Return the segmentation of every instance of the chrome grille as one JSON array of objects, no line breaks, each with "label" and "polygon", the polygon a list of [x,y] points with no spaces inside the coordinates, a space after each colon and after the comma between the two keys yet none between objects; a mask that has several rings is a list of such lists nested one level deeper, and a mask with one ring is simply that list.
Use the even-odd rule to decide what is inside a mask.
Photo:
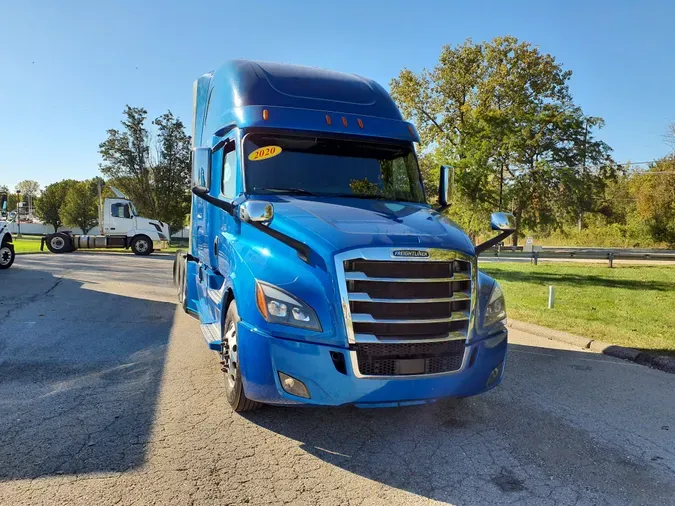
[{"label": "chrome grille", "polygon": [[355,260],[344,260],[343,265],[354,334],[371,334],[382,340],[391,339],[442,339],[449,336],[467,336],[471,305],[470,262],[457,260],[439,261]]},{"label": "chrome grille", "polygon": [[[441,250],[430,250],[429,258],[393,258],[392,250],[387,248],[372,248],[341,254],[335,259],[342,284],[340,288],[345,319],[352,352],[352,361],[363,376],[385,376],[413,374],[432,374],[450,372],[461,368],[465,350],[465,344],[471,325],[474,282],[474,259],[456,252]],[[419,346],[429,344],[441,346],[423,349]]]}]

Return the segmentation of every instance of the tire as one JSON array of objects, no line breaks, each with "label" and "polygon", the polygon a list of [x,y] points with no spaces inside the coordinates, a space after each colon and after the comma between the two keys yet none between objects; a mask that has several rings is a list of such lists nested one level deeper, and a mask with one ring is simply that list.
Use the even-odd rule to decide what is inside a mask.
[{"label": "tire", "polygon": [[56,254],[64,253],[68,253],[73,251],[73,246],[72,241],[69,235],[62,232],[57,233],[48,235],[45,239],[45,243],[49,251]]},{"label": "tire", "polygon": [[131,243],[131,249],[134,254],[142,256],[147,256],[151,254],[153,250],[153,245],[152,240],[148,237],[144,235],[140,235],[134,237]]},{"label": "tire", "polygon": [[225,377],[226,396],[229,404],[235,412],[242,412],[255,410],[261,407],[262,403],[248,399],[245,394],[241,374],[241,369],[238,362],[239,357],[237,347],[237,324],[240,320],[235,299],[229,305],[226,316],[221,346],[221,361],[222,367]]},{"label": "tire", "polygon": [[13,245],[10,243],[4,243],[0,249],[0,270],[7,269],[14,263],[15,257],[15,253]]}]

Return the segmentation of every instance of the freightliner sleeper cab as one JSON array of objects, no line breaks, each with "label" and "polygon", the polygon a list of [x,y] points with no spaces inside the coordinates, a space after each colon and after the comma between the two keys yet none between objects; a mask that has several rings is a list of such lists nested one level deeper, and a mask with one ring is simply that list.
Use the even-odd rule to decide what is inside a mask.
[{"label": "freightliner sleeper cab", "polygon": [[500,235],[475,247],[464,232],[438,211],[448,205],[453,169],[441,167],[439,210],[427,204],[414,147],[419,138],[415,128],[403,118],[387,92],[374,81],[353,75],[298,66],[235,60],[199,78],[194,84],[193,161],[190,251],[177,253],[173,276],[183,308],[199,320],[209,348],[219,351],[228,401],[237,412],[255,408],[263,404],[379,407],[424,403],[445,397],[465,397],[485,392],[502,382],[507,346],[504,300],[497,282],[477,269],[477,253],[513,233],[512,216],[495,212],[491,225]]}]

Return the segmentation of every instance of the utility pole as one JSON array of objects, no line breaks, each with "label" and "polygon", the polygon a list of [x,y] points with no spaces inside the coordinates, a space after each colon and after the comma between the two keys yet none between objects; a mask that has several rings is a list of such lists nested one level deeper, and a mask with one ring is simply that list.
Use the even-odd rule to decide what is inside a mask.
[{"label": "utility pole", "polygon": [[16,217],[17,223],[17,238],[21,238],[20,223],[20,213],[19,215],[20,204],[21,198],[20,200],[21,191],[16,189],[17,199]]},{"label": "utility pole", "polygon": [[97,184],[98,196],[99,202],[99,206],[98,210],[99,210],[98,216],[99,220],[99,235],[103,235],[104,234],[103,223],[103,211],[102,192],[100,180]]},{"label": "utility pole", "polygon": [[503,192],[504,170],[504,165],[502,161],[501,168],[500,176],[499,197],[499,212],[503,211]]},{"label": "utility pole", "polygon": [[[588,119],[585,117],[585,131],[584,138],[583,159],[583,163],[582,174],[584,177],[586,173],[587,151],[588,124]],[[582,227],[583,205],[584,203],[583,200],[579,203],[580,206],[578,218],[578,232],[581,232]]]}]

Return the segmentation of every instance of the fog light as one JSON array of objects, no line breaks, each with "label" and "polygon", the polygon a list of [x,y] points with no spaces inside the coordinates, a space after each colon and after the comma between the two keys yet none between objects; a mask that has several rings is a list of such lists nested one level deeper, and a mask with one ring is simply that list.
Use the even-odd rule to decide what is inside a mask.
[{"label": "fog light", "polygon": [[490,372],[486,385],[487,388],[497,382],[500,376],[503,363],[500,363],[497,367]]},{"label": "fog light", "polygon": [[304,383],[299,380],[288,375],[282,372],[279,372],[279,378],[283,389],[288,393],[297,396],[305,398],[310,398],[308,390]]}]

